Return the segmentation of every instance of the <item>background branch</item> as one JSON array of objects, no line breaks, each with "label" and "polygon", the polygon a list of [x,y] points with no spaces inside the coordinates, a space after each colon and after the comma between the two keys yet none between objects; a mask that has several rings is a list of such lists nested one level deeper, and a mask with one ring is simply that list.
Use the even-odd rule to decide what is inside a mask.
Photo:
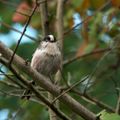
[{"label": "background branch", "polygon": [[9,64],[10,66],[14,58],[14,56],[16,53],[18,48],[23,36],[24,35],[29,24],[31,20],[33,15],[34,15],[34,13],[37,8],[39,4],[36,2],[36,4],[32,12],[31,13],[31,14],[28,19],[25,26],[23,31],[19,39],[14,51],[12,56],[11,57]]},{"label": "background branch", "polygon": [[14,74],[20,79],[18,80],[22,80],[20,81],[25,84],[36,96],[36,97],[44,103],[55,112],[58,116],[64,120],[70,120],[70,118],[69,118],[63,113],[52,104],[42,95],[40,93],[37,89],[24,78],[22,78],[24,77],[19,75],[19,74],[12,65],[10,67],[9,65],[9,61],[5,60],[4,58],[0,57],[0,62],[10,69],[12,71],[10,72],[14,72],[12,73]]},{"label": "background branch", "polygon": [[70,64],[76,61],[77,60],[81,59],[82,58],[86,57],[97,54],[104,53],[111,50],[111,48],[106,48],[104,49],[100,49],[93,51],[89,53],[85,53],[85,54],[79,56],[75,56],[69,59],[64,61],[63,65],[66,66],[69,64]]},{"label": "background branch", "polygon": [[[55,96],[58,96],[61,92],[58,86],[56,86],[50,83],[49,80],[48,80],[42,75],[38,73],[30,67],[28,66],[26,66],[25,61],[21,58],[18,56],[16,54],[13,60],[13,64],[16,65],[17,69],[18,68],[27,74],[34,80],[37,81],[35,82],[39,84],[38,85],[42,87],[46,90],[48,91]],[[90,120],[96,120],[96,118],[95,114],[94,114],[79,103],[74,99],[67,94],[63,94],[65,95],[61,96],[59,100],[65,104],[72,110],[76,113],[84,118],[84,119],[88,120],[92,119]],[[2,56],[8,60],[10,60],[11,57],[13,53],[9,48],[5,47],[5,45],[3,45],[0,41],[0,49]]]},{"label": "background branch", "polygon": [[[40,5],[41,19],[42,26],[43,36],[45,36],[49,34],[49,26],[48,13],[47,0],[45,0],[45,2],[41,4]],[[42,1],[43,0],[41,0],[41,1]]]}]

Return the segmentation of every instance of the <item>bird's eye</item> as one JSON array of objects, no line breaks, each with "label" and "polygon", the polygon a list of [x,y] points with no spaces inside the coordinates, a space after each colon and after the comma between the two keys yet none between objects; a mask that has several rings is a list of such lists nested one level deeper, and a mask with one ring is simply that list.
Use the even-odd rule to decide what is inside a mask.
[{"label": "bird's eye", "polygon": [[48,42],[46,41],[50,41],[50,37],[46,37],[45,36],[44,41]]},{"label": "bird's eye", "polygon": [[43,40],[47,42],[56,42],[56,40],[54,36],[53,35],[50,35],[46,36]]},{"label": "bird's eye", "polygon": [[46,41],[50,41],[50,37],[45,38],[48,40]]}]

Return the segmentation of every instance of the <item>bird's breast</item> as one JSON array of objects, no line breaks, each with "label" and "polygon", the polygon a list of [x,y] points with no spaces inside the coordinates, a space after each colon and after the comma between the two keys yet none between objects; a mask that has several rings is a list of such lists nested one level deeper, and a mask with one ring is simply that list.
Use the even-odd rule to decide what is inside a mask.
[{"label": "bird's breast", "polygon": [[59,49],[56,44],[52,44],[54,43],[50,44],[45,44],[41,46],[41,48],[36,50],[33,56],[31,63],[31,67],[33,67],[35,69],[39,72],[46,75],[55,73],[60,67],[61,63],[61,53]]}]

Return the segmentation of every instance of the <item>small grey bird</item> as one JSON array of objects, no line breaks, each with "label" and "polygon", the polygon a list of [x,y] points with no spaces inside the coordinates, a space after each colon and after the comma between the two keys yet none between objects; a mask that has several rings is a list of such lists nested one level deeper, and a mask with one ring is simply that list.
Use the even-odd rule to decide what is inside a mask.
[{"label": "small grey bird", "polygon": [[[58,44],[55,37],[53,35],[49,35],[45,37],[38,48],[36,50],[33,55],[31,62],[31,67],[35,69],[40,73],[51,79],[51,76],[55,74],[57,71],[61,69],[61,59],[62,57],[61,52],[59,48]],[[31,93],[30,90],[26,90],[28,91],[24,91],[22,98],[25,98],[25,95],[27,95]],[[27,99],[31,98],[29,97],[31,96],[26,96]]]},{"label": "small grey bird", "polygon": [[54,36],[53,35],[49,35],[45,37],[41,43],[39,47],[38,47],[33,55],[31,63],[31,67],[35,69],[40,73],[46,76],[50,76],[49,77],[54,74],[60,69],[61,65],[61,52],[59,48],[58,44]]}]

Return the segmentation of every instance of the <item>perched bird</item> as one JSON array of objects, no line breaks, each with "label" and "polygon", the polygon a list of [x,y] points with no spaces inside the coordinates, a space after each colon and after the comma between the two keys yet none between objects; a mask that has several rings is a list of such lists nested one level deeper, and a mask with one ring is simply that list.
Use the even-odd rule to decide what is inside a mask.
[{"label": "perched bird", "polygon": [[49,35],[45,37],[41,43],[39,47],[38,47],[33,55],[31,63],[31,67],[35,69],[40,73],[46,76],[50,76],[53,75],[60,69],[61,65],[61,52],[59,48],[58,44],[55,37],[53,35]]},{"label": "perched bird", "polygon": [[[40,73],[51,79],[51,76],[55,75],[55,74],[61,67],[61,52],[59,48],[59,46],[57,42],[55,37],[52,35],[47,35],[42,41],[40,45],[36,50],[33,55],[31,62],[31,67],[36,70]],[[25,95],[27,95],[31,93],[30,90],[28,90],[23,93],[23,97],[21,98],[25,98]],[[30,96],[26,96],[28,100],[30,97]]]}]

